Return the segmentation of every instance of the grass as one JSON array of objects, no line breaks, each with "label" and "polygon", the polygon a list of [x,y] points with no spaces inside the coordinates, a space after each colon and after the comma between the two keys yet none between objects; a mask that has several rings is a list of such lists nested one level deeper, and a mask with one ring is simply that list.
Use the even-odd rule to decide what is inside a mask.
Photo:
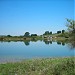
[{"label": "grass", "polygon": [[75,70],[74,72],[75,68],[75,62],[74,64],[75,60],[74,61],[75,57],[64,57],[62,58],[44,58],[30,59],[18,62],[15,62],[11,63],[13,62],[5,63],[1,63],[0,66],[0,75],[75,75]]}]

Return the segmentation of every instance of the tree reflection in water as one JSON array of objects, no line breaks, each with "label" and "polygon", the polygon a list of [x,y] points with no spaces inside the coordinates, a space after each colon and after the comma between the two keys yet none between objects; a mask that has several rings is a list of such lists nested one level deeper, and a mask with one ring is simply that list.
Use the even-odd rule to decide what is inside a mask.
[{"label": "tree reflection in water", "polygon": [[32,42],[36,42],[39,41],[34,38],[30,40],[27,40],[23,41],[26,46],[29,46],[30,45],[30,41]]},{"label": "tree reflection in water", "polygon": [[45,44],[49,45],[49,41],[44,40]]},{"label": "tree reflection in water", "polygon": [[26,40],[25,42],[24,40],[24,44],[27,46],[30,45],[30,40]]},{"label": "tree reflection in water", "polygon": [[65,44],[66,43],[62,42],[62,46],[65,46]]},{"label": "tree reflection in water", "polygon": [[57,41],[57,44],[60,45],[61,45],[61,42]]},{"label": "tree reflection in water", "polygon": [[69,44],[69,45],[71,49],[75,49],[75,41],[71,41]]},{"label": "tree reflection in water", "polygon": [[[66,42],[64,41],[65,42],[60,41],[54,41],[57,42],[58,45],[66,46],[65,45]],[[45,40],[42,41],[47,45],[52,44],[53,41]]]},{"label": "tree reflection in water", "polygon": [[[59,45],[65,46],[65,44],[68,44],[68,46],[70,49],[74,49],[75,51],[75,37],[71,38],[70,40],[60,41],[55,40],[57,41],[55,41],[51,40],[53,41],[49,40],[43,40],[43,42],[47,45],[54,43],[52,42],[57,42],[58,46]],[[26,46],[29,46],[30,45],[30,41],[32,42],[36,42],[40,40],[32,39],[30,40],[27,40],[23,41]],[[0,41],[1,42],[12,42],[10,41]],[[15,41],[13,42],[17,42],[19,41]],[[42,41],[41,39],[40,41]]]},{"label": "tree reflection in water", "polygon": [[70,41],[69,46],[70,48],[75,50],[75,36],[71,38]]}]

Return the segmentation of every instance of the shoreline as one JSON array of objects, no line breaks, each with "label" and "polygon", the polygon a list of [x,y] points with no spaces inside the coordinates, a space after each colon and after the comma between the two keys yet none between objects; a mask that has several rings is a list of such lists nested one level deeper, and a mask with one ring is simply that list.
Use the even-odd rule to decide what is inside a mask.
[{"label": "shoreline", "polygon": [[61,57],[40,57],[28,58],[24,58],[23,59],[21,58],[16,59],[18,58],[12,58],[12,60],[9,56],[9,58],[5,58],[1,60],[3,61],[0,61],[0,65],[1,64],[14,63],[18,62],[16,63],[27,61],[39,60],[46,59],[54,59],[54,60],[58,59],[62,60],[60,59],[72,58],[74,58],[75,60],[75,56],[65,56]]},{"label": "shoreline", "polygon": [[75,73],[74,69],[75,71],[75,62],[74,64],[75,60],[75,56],[73,57],[69,57],[55,58],[50,58],[36,59],[28,60],[24,60],[20,62],[13,62],[15,63],[12,62],[8,63],[0,64],[0,75],[74,75]]}]

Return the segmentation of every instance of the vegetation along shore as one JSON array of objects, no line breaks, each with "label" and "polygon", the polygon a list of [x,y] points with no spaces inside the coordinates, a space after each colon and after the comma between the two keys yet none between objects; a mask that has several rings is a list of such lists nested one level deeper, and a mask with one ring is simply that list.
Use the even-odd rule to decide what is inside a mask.
[{"label": "vegetation along shore", "polygon": [[[59,31],[59,29],[56,33],[52,33],[52,31],[48,32],[50,31],[45,31],[42,35],[34,34],[30,34],[29,32],[25,32],[25,34],[20,36],[16,36],[6,35],[0,35],[0,41],[19,41],[32,40],[45,40],[43,39],[48,40],[60,40],[60,41],[68,39],[69,40],[72,38],[75,38],[75,21],[70,19],[67,19],[67,25],[66,25],[68,29],[68,31],[64,30]],[[73,39],[73,40],[74,40],[75,39]]]},{"label": "vegetation along shore", "polygon": [[2,63],[0,65],[0,75],[75,75],[75,57],[65,57],[59,58],[61,57],[57,58],[43,58],[31,59],[27,59],[23,61],[17,62]]}]

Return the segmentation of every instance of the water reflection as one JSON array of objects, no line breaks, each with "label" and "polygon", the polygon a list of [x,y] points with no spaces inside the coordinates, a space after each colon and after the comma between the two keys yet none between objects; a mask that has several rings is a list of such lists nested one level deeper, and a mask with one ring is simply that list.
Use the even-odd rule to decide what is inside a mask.
[{"label": "water reflection", "polygon": [[36,42],[39,41],[35,38],[32,38],[31,40],[32,42]]},{"label": "water reflection", "polygon": [[71,43],[68,44],[70,48],[70,49],[74,50],[75,48],[75,36],[74,36],[68,41]]},{"label": "water reflection", "polygon": [[8,42],[10,43],[12,41],[9,40]]},{"label": "water reflection", "polygon": [[52,41],[47,40],[43,40],[43,42],[47,45],[52,44]]},{"label": "water reflection", "polygon": [[69,45],[68,43],[69,48],[73,50],[74,48],[75,50],[75,41],[70,41]]},{"label": "water reflection", "polygon": [[46,44],[49,45],[49,41],[45,40],[42,41]]},{"label": "water reflection", "polygon": [[75,50],[75,39],[69,39],[71,40],[61,41],[56,41],[58,40],[54,41],[53,40],[51,41],[47,40],[43,40],[43,42],[47,45],[52,44],[52,42],[57,42],[58,45],[66,46],[64,45],[68,44],[68,45],[71,50]]},{"label": "water reflection", "polygon": [[26,46],[30,45],[30,41],[26,40],[28,41],[24,41],[24,43]]},{"label": "water reflection", "polygon": [[58,42],[51,40],[53,41],[49,40],[45,40],[34,42],[36,41],[25,40],[27,41],[19,41],[15,42],[11,41],[10,43],[6,42],[0,43],[0,57],[1,59],[0,60],[3,59],[2,62],[3,60],[7,61],[8,58],[8,60],[13,59],[11,60],[16,59],[16,60],[20,59],[24,59],[33,58],[37,58],[38,56],[38,58],[42,57],[40,58],[47,57],[45,58],[52,57],[59,57],[70,56],[74,56],[74,51],[69,49],[69,47],[67,47],[67,43],[66,42],[62,42],[58,41]]},{"label": "water reflection", "polygon": [[52,41],[50,41],[50,44],[52,44]]},{"label": "water reflection", "polygon": [[43,42],[47,45],[52,44],[52,42],[57,42],[58,46],[59,45],[65,46],[66,42],[60,41],[55,41],[43,40]]},{"label": "water reflection", "polygon": [[[42,41],[47,45],[54,43],[52,42],[57,42],[58,46],[59,45],[65,46],[66,42],[56,41],[51,40],[53,41],[50,40],[39,40],[34,39],[30,40],[20,41],[20,42],[24,42],[25,46],[29,46],[30,45],[30,41],[33,42],[37,42],[38,41],[42,42]],[[0,41],[1,43],[4,42],[9,42],[7,43],[13,42],[11,41]],[[18,42],[19,41],[12,41],[14,42]],[[73,45],[73,44],[72,43],[72,45]]]},{"label": "water reflection", "polygon": [[[37,42],[38,41],[42,42],[42,41],[47,45],[52,44],[54,42],[58,43],[56,44],[59,45],[66,46],[64,45],[68,44],[68,47],[71,49],[75,49],[75,39],[74,38],[70,40],[61,41],[57,41],[56,39],[56,41],[52,40],[37,40],[36,38],[32,38],[34,39],[24,41],[20,41],[20,42],[24,42],[25,46],[29,46],[30,45],[30,41],[33,42]],[[6,42],[10,43],[11,41],[0,41],[1,43]],[[12,41],[14,42],[19,42],[17,41]]]},{"label": "water reflection", "polygon": [[65,46],[65,44],[66,43],[62,42],[62,46]]},{"label": "water reflection", "polygon": [[60,45],[61,45],[61,42],[57,41],[57,44]]}]

